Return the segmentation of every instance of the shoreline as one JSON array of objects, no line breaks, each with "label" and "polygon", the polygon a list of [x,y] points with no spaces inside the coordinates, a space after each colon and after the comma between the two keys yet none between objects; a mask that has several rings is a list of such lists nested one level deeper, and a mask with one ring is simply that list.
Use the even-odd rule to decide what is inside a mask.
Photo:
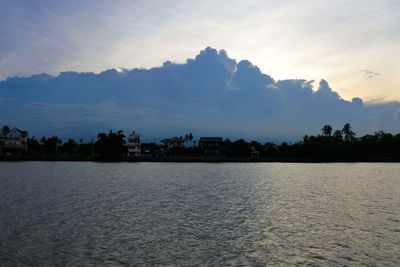
[{"label": "shoreline", "polygon": [[91,158],[87,159],[83,158],[67,157],[13,157],[5,159],[0,159],[0,162],[37,161],[60,161],[83,162],[96,162],[100,163],[115,162],[129,162],[133,163],[140,162],[157,162],[161,163],[164,162],[187,163],[270,163],[341,163],[378,163],[382,162],[393,163],[400,163],[400,158],[394,157],[377,157],[359,158],[337,159],[315,158],[292,158],[288,157],[276,158],[262,158],[258,159],[244,158],[207,157],[184,157],[162,158],[129,158],[118,160],[106,161],[99,159]]}]

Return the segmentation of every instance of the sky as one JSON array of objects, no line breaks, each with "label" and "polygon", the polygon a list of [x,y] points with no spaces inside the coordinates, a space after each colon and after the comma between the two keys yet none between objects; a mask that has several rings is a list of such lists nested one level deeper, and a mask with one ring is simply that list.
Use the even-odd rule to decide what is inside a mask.
[{"label": "sky", "polygon": [[187,58],[192,58],[208,46],[227,51],[229,57],[239,61],[247,59],[275,80],[292,79],[319,80],[324,79],[346,101],[358,96],[366,102],[377,103],[400,100],[400,30],[400,1],[396,0],[316,0],[298,1],[290,0],[270,1],[266,0],[230,1],[185,1],[181,0],[163,1],[106,1],[102,0],[76,1],[1,0],[0,8],[0,80],[15,76],[26,77],[34,74],[47,73],[54,75],[64,71],[91,72],[99,73],[107,69],[115,68],[119,69],[148,68],[160,66],[166,61],[185,63]]},{"label": "sky", "polygon": [[265,142],[300,141],[305,134],[318,134],[323,125],[330,124],[334,130],[341,130],[344,124],[350,123],[357,136],[382,131],[400,134],[400,102],[396,101],[382,103],[372,102],[368,103],[357,97],[345,101],[325,80],[316,81],[301,79],[275,80],[247,60],[238,61],[229,57],[226,51],[207,47],[199,52],[195,57],[187,59],[184,63],[165,62],[162,66],[148,69],[117,70],[109,69],[100,73],[71,71],[53,75],[43,74],[17,78],[8,78],[0,83],[0,125],[16,126],[29,131],[30,136],[57,136],[63,140],[83,138],[85,142],[96,140],[97,133],[120,129],[127,133],[134,130],[142,134],[142,140],[146,142],[160,140],[166,137],[181,136],[192,132],[196,139],[201,136],[219,136],[236,140],[240,138]]}]

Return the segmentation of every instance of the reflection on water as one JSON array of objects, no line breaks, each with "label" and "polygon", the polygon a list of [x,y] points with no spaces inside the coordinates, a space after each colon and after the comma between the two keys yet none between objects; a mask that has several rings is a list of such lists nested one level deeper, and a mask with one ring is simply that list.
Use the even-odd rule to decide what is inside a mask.
[{"label": "reflection on water", "polygon": [[26,162],[16,163],[0,162],[0,265],[125,265],[244,265],[248,266],[271,265],[339,265],[398,266],[400,262],[400,164],[343,164],[245,163],[240,164],[118,163],[110,164],[66,162]]}]

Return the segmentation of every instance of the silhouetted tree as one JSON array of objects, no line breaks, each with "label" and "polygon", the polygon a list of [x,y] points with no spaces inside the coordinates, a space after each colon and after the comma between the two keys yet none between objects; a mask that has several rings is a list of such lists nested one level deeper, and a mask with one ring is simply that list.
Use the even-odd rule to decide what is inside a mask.
[{"label": "silhouetted tree", "polygon": [[124,147],[125,142],[123,133],[122,129],[114,133],[111,129],[108,134],[104,133],[98,133],[98,139],[95,144],[96,149],[98,156],[100,160],[109,161],[114,161],[119,160],[123,158],[127,148]]},{"label": "silhouetted tree", "polygon": [[226,139],[225,139],[221,145],[221,150],[222,154],[229,156],[231,153],[232,147],[232,143],[230,139],[228,138]]},{"label": "silhouetted tree", "polygon": [[349,123],[346,123],[343,127],[342,132],[344,135],[344,141],[346,142],[350,142],[354,141],[355,137],[355,133],[351,130],[351,127]]},{"label": "silhouetted tree", "polygon": [[10,132],[10,128],[6,125],[4,125],[1,130],[4,137],[6,137],[6,135]]},{"label": "silhouetted tree", "polygon": [[250,146],[244,139],[240,139],[232,143],[231,151],[229,156],[234,157],[240,157],[245,158],[249,157],[250,150]]},{"label": "silhouetted tree", "polygon": [[40,155],[41,153],[41,147],[38,141],[34,136],[31,138],[27,138],[27,142],[28,152],[29,155]]},{"label": "silhouetted tree", "polygon": [[185,143],[188,142],[189,138],[189,135],[187,134],[186,133],[184,139]]},{"label": "silhouetted tree", "polygon": [[94,156],[95,152],[95,146],[93,141],[92,139],[90,143],[83,143],[78,146],[78,152],[80,156],[80,158],[85,159],[91,158]]},{"label": "silhouetted tree", "polygon": [[335,143],[339,143],[343,142],[343,140],[342,131],[340,130],[335,130],[333,134],[333,139]]},{"label": "silhouetted tree", "polygon": [[47,138],[43,136],[41,139],[41,141],[43,145],[44,152],[47,154],[53,155],[57,154],[57,146],[63,142],[58,138],[59,137],[54,136],[50,138],[47,139]]},{"label": "silhouetted tree", "polygon": [[192,133],[189,133],[188,139],[190,140],[188,141],[192,141],[193,139],[194,138]]},{"label": "silhouetted tree", "polygon": [[280,145],[279,149],[283,157],[284,156],[289,156],[290,152],[290,147],[288,143],[284,142]]},{"label": "silhouetted tree", "polygon": [[332,127],[329,125],[325,125],[321,128],[321,132],[322,130],[323,135],[328,136],[330,137],[332,132]]},{"label": "silhouetted tree", "polygon": [[[6,125],[4,125],[1,130],[3,137],[5,138],[8,133],[10,132],[10,128]],[[3,155],[2,156],[6,155],[6,152],[4,146],[4,140],[0,139],[0,145],[2,149],[1,150]]]},{"label": "silhouetted tree", "polygon": [[67,154],[77,154],[79,145],[72,139],[69,139],[68,141],[63,144],[62,148],[64,153]]}]

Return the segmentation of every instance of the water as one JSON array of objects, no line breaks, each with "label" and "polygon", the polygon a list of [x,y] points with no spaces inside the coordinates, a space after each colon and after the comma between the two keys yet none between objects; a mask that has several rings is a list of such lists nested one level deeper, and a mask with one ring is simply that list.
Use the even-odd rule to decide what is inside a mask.
[{"label": "water", "polygon": [[0,266],[26,265],[33,266],[153,265],[194,265],[289,266],[293,265],[316,266],[400,266],[400,164],[380,163],[333,164],[253,163],[204,164],[200,163],[134,163],[46,162],[0,162]]}]

